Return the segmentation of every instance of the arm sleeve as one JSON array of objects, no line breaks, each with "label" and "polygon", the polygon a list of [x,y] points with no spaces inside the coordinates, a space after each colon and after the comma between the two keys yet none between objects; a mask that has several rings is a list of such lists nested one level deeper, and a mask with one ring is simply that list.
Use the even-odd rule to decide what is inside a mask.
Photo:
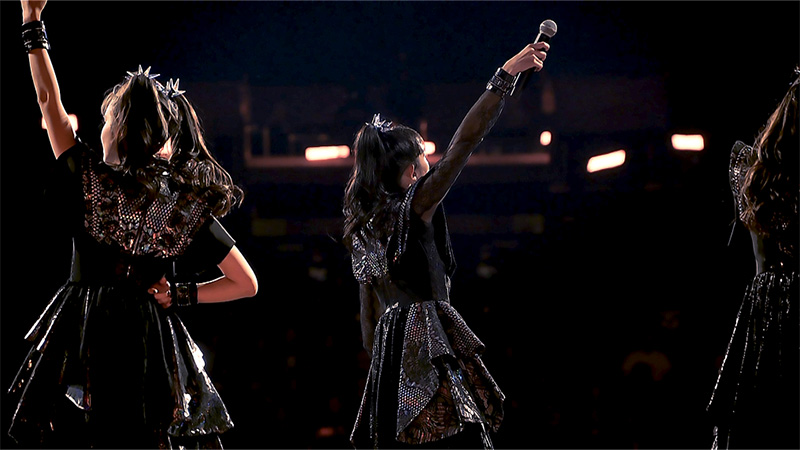
[{"label": "arm sleeve", "polygon": [[472,153],[482,141],[495,124],[503,108],[505,100],[497,94],[485,90],[466,115],[459,126],[441,159],[434,166],[431,176],[424,178],[420,182],[413,199],[412,208],[418,213],[429,210],[441,202],[467,163]]},{"label": "arm sleeve", "polygon": [[372,285],[367,283],[359,283],[359,292],[361,305],[360,312],[360,319],[362,331],[362,341],[364,348],[369,356],[372,357],[372,352],[374,341],[375,328],[378,320],[381,314],[380,309],[380,303]]},{"label": "arm sleeve", "polygon": [[[81,142],[79,142],[61,154],[50,167],[43,182],[42,196],[43,206],[39,213],[41,218],[56,223],[67,223],[70,227],[83,221],[78,219],[84,212],[83,172],[89,163],[89,149]],[[57,227],[59,233],[63,230],[69,235],[69,231],[63,227]]]}]

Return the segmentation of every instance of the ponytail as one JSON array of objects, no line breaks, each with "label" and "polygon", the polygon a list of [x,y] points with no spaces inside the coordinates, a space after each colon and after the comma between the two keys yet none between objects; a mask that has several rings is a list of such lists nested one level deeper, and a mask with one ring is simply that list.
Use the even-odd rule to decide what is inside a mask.
[{"label": "ponytail", "polygon": [[346,187],[343,212],[345,216],[344,242],[348,249],[352,251],[352,240],[357,233],[364,232],[368,237],[386,241],[391,230],[392,214],[392,199],[402,194],[404,190],[399,186],[398,181],[403,169],[416,161],[422,150],[420,134],[410,128],[382,120],[377,113],[371,123],[363,125],[356,135],[354,142],[355,161]]}]

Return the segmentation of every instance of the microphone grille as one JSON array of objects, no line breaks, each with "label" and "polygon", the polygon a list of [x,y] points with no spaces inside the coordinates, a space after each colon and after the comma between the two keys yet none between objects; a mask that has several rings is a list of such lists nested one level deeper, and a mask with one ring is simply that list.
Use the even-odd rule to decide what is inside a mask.
[{"label": "microphone grille", "polygon": [[551,38],[556,34],[557,30],[557,25],[553,20],[547,19],[540,24],[539,31],[543,34]]}]

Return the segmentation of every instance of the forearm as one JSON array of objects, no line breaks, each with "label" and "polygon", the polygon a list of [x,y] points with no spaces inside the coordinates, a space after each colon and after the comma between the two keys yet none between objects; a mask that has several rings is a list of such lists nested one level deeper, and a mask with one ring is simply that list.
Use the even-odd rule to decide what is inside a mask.
[{"label": "forearm", "polygon": [[75,143],[73,128],[61,100],[60,90],[47,47],[49,46],[44,25],[41,21],[41,11],[45,4],[37,2],[23,2],[23,27],[23,39],[26,44],[31,75],[40,109],[47,128],[48,135],[56,157]]},{"label": "forearm", "polygon": [[413,202],[414,210],[418,213],[428,211],[440,203],[465,167],[471,155],[494,125],[501,112],[504,105],[504,99],[500,95],[486,90],[480,97],[465,116],[450,142],[445,153],[436,164],[435,169],[417,190]]},{"label": "forearm", "polygon": [[255,296],[258,290],[257,278],[249,264],[235,245],[219,266],[223,276],[210,282],[197,285],[197,297],[198,303],[217,303]]},{"label": "forearm", "polygon": [[34,49],[29,54],[30,70],[39,106],[47,128],[47,133],[56,157],[75,144],[74,131],[62,102],[59,87],[48,52],[44,49]]},{"label": "forearm", "polygon": [[206,283],[197,284],[197,297],[198,303],[220,303],[254,296],[258,290],[251,283],[238,281],[225,277],[220,278]]}]

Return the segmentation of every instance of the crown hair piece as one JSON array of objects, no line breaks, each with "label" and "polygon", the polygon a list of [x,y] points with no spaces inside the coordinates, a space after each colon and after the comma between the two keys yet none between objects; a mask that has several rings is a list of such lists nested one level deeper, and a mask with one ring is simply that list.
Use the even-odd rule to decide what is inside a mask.
[{"label": "crown hair piece", "polygon": [[150,66],[145,70],[144,71],[141,65],[138,66],[138,71],[136,72],[127,71],[128,76],[131,77],[140,76],[138,75],[146,76],[150,79],[154,79],[161,75],[159,74],[150,74],[151,67]]},{"label": "crown hair piece", "polygon": [[388,132],[391,128],[392,124],[392,120],[385,119],[379,114],[381,113],[376,113],[373,117],[371,123],[366,124],[375,128],[381,132]]}]

